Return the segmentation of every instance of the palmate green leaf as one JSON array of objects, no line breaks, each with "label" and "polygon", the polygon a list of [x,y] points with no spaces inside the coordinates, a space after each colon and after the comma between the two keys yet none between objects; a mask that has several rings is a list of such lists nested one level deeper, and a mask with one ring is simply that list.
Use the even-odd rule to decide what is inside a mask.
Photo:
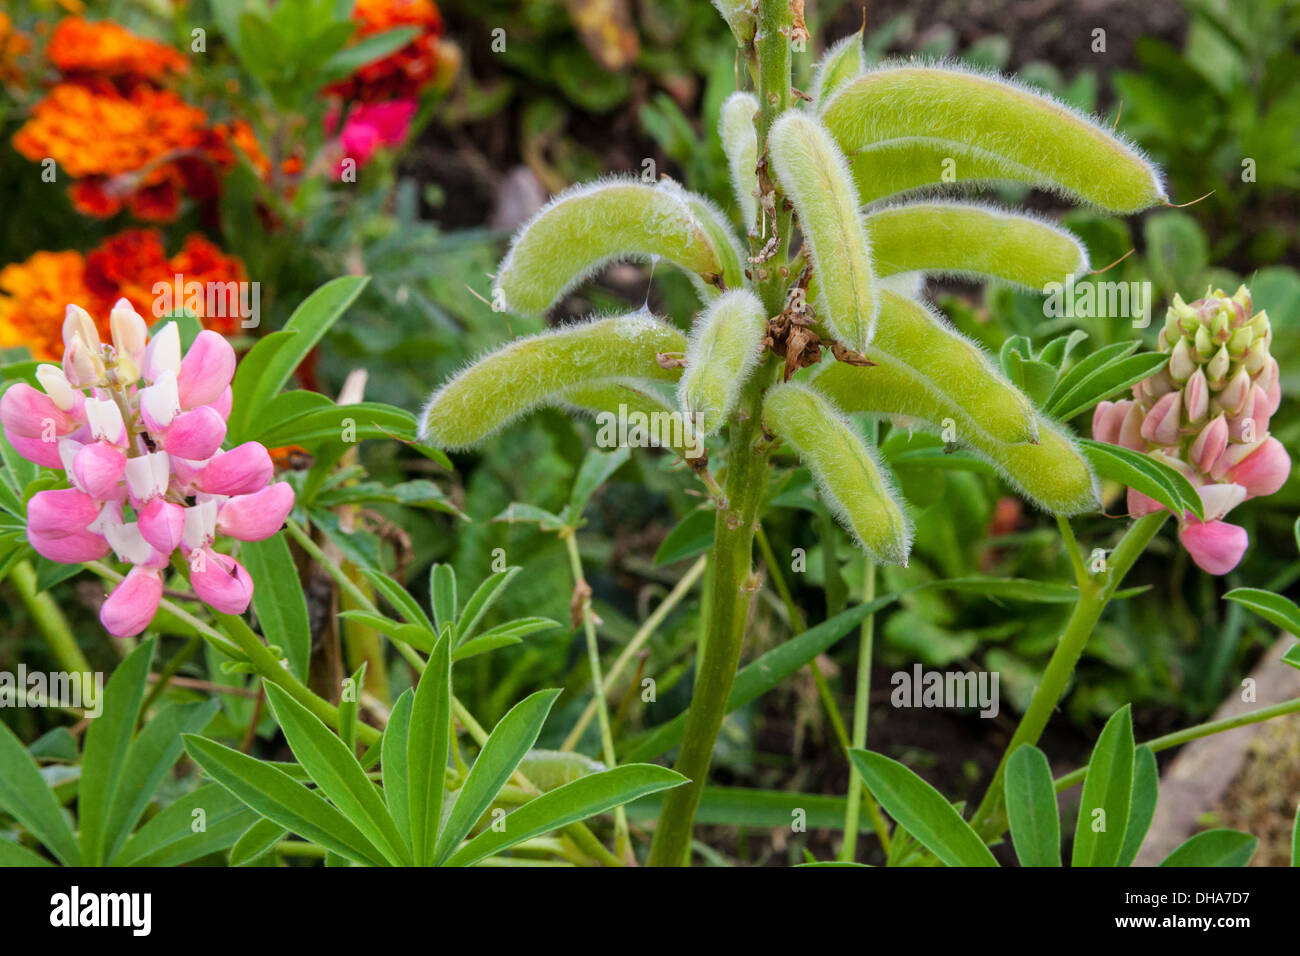
[{"label": "palmate green leaf", "polygon": [[103,691],[103,709],[101,715],[90,722],[85,735],[77,804],[83,862],[87,865],[98,866],[104,863],[111,838],[108,831],[109,809],[116,795],[125,760],[133,738],[157,639],[151,638],[140,644],[117,666]]},{"label": "palmate green leaf", "polygon": [[521,643],[523,638],[534,633],[555,628],[560,625],[550,618],[530,617],[514,620],[494,627],[485,633],[461,644],[452,651],[451,658],[453,663],[506,646]]},{"label": "palmate green leaf", "polygon": [[858,749],[851,749],[848,756],[871,792],[883,809],[947,866],[980,867],[994,867],[998,865],[989,849],[953,806],[933,787],[904,765],[880,754]]},{"label": "palmate green leaf", "polygon": [[1072,852],[1072,867],[1107,867],[1116,865],[1124,845],[1127,823],[1130,813],[1134,772],[1134,744],[1130,705],[1125,705],[1109,719],[1098,739],[1089,762],[1081,799]]},{"label": "palmate green leaf", "polygon": [[311,634],[305,595],[283,531],[261,541],[243,543],[239,550],[240,559],[254,581],[253,604],[262,633],[267,643],[281,647],[284,651],[292,673],[301,680],[306,678],[311,649]]},{"label": "palmate green leaf", "polygon": [[366,481],[331,489],[315,496],[313,503],[320,508],[331,508],[346,504],[393,504],[411,507],[419,507],[454,515],[467,520],[467,516],[448,500],[445,492],[432,481],[418,479],[389,486],[377,481]]},{"label": "palmate green leaf", "polygon": [[235,445],[247,439],[249,429],[257,422],[260,412],[284,386],[296,368],[362,291],[369,279],[363,276],[346,276],[329,281],[316,290],[299,305],[281,331],[271,334],[260,340],[241,360],[232,384],[233,404],[226,437]]},{"label": "palmate green leaf", "polygon": [[654,565],[659,566],[667,565],[702,554],[711,548],[715,526],[716,512],[710,508],[699,508],[692,511],[669,532],[659,546],[654,557]]},{"label": "palmate green leaf", "polygon": [[269,705],[295,756],[324,795],[359,829],[369,843],[380,850],[392,865],[410,865],[410,853],[376,787],[370,781],[351,750],[316,717],[275,684],[267,683],[265,688]]},{"label": "palmate green leaf", "polygon": [[716,299],[697,319],[693,327],[686,354],[686,368],[678,385],[677,396],[679,408],[689,421],[698,424],[699,437],[704,438],[717,432],[734,410],[742,389],[757,366],[767,325],[766,311],[757,297],[746,289],[729,291]]},{"label": "palmate green leaf", "polygon": [[[169,804],[135,832],[111,862],[111,866],[179,866],[229,847],[257,820],[257,814],[216,783],[204,785]],[[204,828],[195,828],[201,818]]]},{"label": "palmate green leaf", "polygon": [[1235,588],[1224,595],[1225,599],[1238,603],[1293,636],[1300,636],[1300,608],[1294,602],[1282,595],[1260,589],[1248,588]]},{"label": "palmate green leaf", "polygon": [[5,723],[0,720],[0,809],[11,816],[66,866],[76,866],[82,863],[82,853],[54,794],[44,780],[34,759]]},{"label": "palmate green leaf", "polygon": [[560,516],[539,507],[519,502],[512,502],[506,509],[491,519],[495,522],[514,523],[537,523],[541,531],[558,531],[565,526],[564,519]]},{"label": "palmate green leaf", "polygon": [[795,381],[770,388],[763,406],[764,427],[791,446],[809,468],[828,507],[877,564],[905,564],[911,541],[911,525],[892,489],[886,483],[875,457],[837,410],[814,389]]},{"label": "palmate green leaf", "polygon": [[[801,811],[801,818],[810,830],[817,829],[843,831],[847,801],[844,797],[799,792],[767,790],[739,787],[705,786],[694,820],[699,825],[721,825],[760,828],[789,827],[796,811]],[[627,808],[628,818],[636,820],[657,818],[663,795],[652,795],[641,799]],[[864,833],[874,832],[870,819],[863,814],[859,819],[859,831]],[[528,764],[524,765],[530,780],[538,782]]]},{"label": "palmate green leaf", "polygon": [[1199,518],[1204,517],[1202,500],[1186,477],[1181,472],[1161,462],[1157,456],[1145,454],[1118,446],[1089,439],[1080,439],[1079,444],[1085,456],[1101,477],[1120,482],[1154,499],[1180,516],[1189,512]]},{"label": "palmate green leaf", "polygon": [[313,410],[262,429],[254,425],[250,430],[255,439],[270,447],[297,444],[309,449],[335,444],[348,438],[358,441],[368,439],[398,440],[409,443],[415,438],[416,421],[411,412],[379,403],[361,402],[348,405],[332,405]]},{"label": "palmate green leaf", "polygon": [[1083,412],[1092,409],[1098,402],[1110,399],[1123,392],[1136,383],[1154,374],[1167,364],[1169,356],[1161,353],[1141,353],[1116,360],[1104,366],[1085,378],[1049,406],[1047,410],[1049,414],[1061,421],[1068,421]]},{"label": "palmate green leaf", "polygon": [[541,313],[605,265],[618,260],[658,258],[682,267],[704,289],[716,286],[738,287],[743,284],[738,247],[726,233],[725,219],[718,213],[691,201],[687,193],[667,182],[651,185],[630,178],[605,180],[571,188],[557,195],[519,230],[498,269],[493,301],[501,308],[526,314]]},{"label": "palmate green leaf", "polygon": [[230,849],[229,865],[233,867],[246,866],[259,860],[287,835],[288,831],[269,819],[260,819],[245,831]]},{"label": "palmate green leaf", "polygon": [[650,764],[629,763],[615,768],[586,776],[537,797],[507,815],[500,830],[489,828],[471,840],[445,861],[447,866],[469,866],[532,838],[613,809],[647,794],[675,787],[687,782],[683,776],[666,768]]},{"label": "palmate green leaf", "polygon": [[836,337],[853,350],[863,351],[874,336],[878,307],[878,293],[872,272],[870,243],[858,212],[860,202],[842,154],[820,122],[805,114],[793,111],[783,114],[772,126],[768,141],[774,173],[795,207],[807,250],[819,280],[818,313]]},{"label": "palmate green leaf", "polygon": [[355,753],[356,739],[356,730],[360,700],[364,687],[365,676],[368,665],[368,661],[363,661],[359,668],[348,678],[352,692],[342,694],[338,704],[338,735],[349,753]]},{"label": "palmate green leaf", "polygon": [[452,449],[472,447],[537,407],[560,400],[571,387],[629,378],[674,381],[681,375],[678,369],[662,369],[656,358],[661,353],[684,353],[686,339],[675,329],[644,311],[615,317],[594,319],[513,341],[462,371],[435,392],[421,417],[421,438],[440,447]]},{"label": "palmate green leaf", "polygon": [[340,612],[338,616],[343,619],[352,620],[373,628],[393,639],[410,645],[426,653],[432,649],[434,638],[433,632],[423,625],[397,622],[380,614],[364,611],[354,610]]},{"label": "palmate green leaf", "polygon": [[443,799],[451,729],[450,642],[445,632],[437,641],[416,689],[413,701],[407,748],[411,842],[415,866],[427,866],[433,860],[442,813]]},{"label": "palmate green leaf", "polygon": [[438,841],[433,860],[435,866],[442,866],[490,806],[535,742],[555,700],[561,692],[557,689],[536,692],[514,706],[498,723],[484,744],[457,796]]},{"label": "palmate green leaf", "polygon": [[1061,375],[1052,391],[1043,405],[1049,410],[1059,403],[1069,391],[1093,374],[1112,362],[1117,361],[1135,352],[1140,343],[1136,340],[1116,342],[1103,347],[1082,358]]},{"label": "palmate green leaf", "polygon": [[1258,840],[1252,835],[1228,829],[1212,829],[1195,835],[1180,845],[1161,862],[1160,867],[1245,867],[1258,846]]},{"label": "palmate green leaf", "polygon": [[[458,608],[456,575],[454,570],[450,565],[435,563],[430,572],[430,601],[434,616],[435,630],[439,633],[448,626],[454,626]],[[455,639],[453,630],[453,644]]]},{"label": "palmate green leaf", "polygon": [[[280,769],[210,740],[193,735],[183,735],[187,752],[206,774],[254,811],[306,839],[363,865],[385,866],[385,856],[367,841],[359,829],[323,798]],[[249,820],[236,834],[235,839],[249,824]]]},{"label": "palmate green leaf", "polygon": [[624,446],[609,452],[604,452],[593,449],[588,451],[580,467],[572,488],[569,501],[561,517],[566,525],[576,527],[580,521],[587,505],[598,489],[608,481],[630,458],[630,450]]},{"label": "palmate green leaf", "polygon": [[[892,604],[900,595],[888,594],[846,610],[787,641],[757,658],[738,672],[727,701],[726,713],[731,713],[756,699],[773,688],[844,637],[866,617]],[[632,761],[654,759],[681,743],[687,714],[683,712],[673,719],[635,737],[619,742],[618,748],[621,759]]]},{"label": "palmate green leaf", "polygon": [[1055,790],[1048,760],[1041,750],[1033,746],[1021,746],[1009,757],[1004,781],[1007,816],[1012,839],[1019,862],[1026,867],[1061,867],[1060,822]]},{"label": "palmate green leaf", "polygon": [[981,594],[990,597],[1034,603],[1075,603],[1078,599],[1078,592],[1073,586],[1058,584],[1052,582],[1018,578],[997,578],[983,575],[939,580],[922,586],[926,588]]},{"label": "palmate green leaf", "polygon": [[156,789],[180,756],[182,749],[181,734],[201,732],[220,708],[219,700],[209,700],[190,703],[171,703],[160,709],[131,742],[109,809],[106,826],[106,859],[113,859],[143,814]]},{"label": "palmate green leaf", "polygon": [[[872,70],[843,85],[822,111],[823,122],[848,155],[890,141],[918,138],[941,143],[939,157],[954,159],[958,170],[972,157],[988,166],[995,178],[1018,179],[1117,212],[1135,212],[1167,199],[1158,172],[1141,154],[1091,120],[1044,95],[994,77],[957,68],[904,65]],[[933,167],[936,176],[943,166]]]},{"label": "palmate green leaf", "polygon": [[477,630],[483,618],[503,593],[510,582],[522,569],[516,565],[494,573],[483,581],[466,603],[457,622],[456,632],[458,642],[463,643],[470,639]]},{"label": "palmate green leaf", "polygon": [[0,838],[0,867],[8,868],[31,867],[49,867],[54,865],[51,861],[35,852],[8,839]]},{"label": "palmate green leaf", "polygon": [[880,277],[913,271],[963,277],[992,277],[1040,292],[1049,282],[1062,282],[1068,276],[1078,276],[1089,268],[1088,252],[1070,232],[1035,217],[984,204],[932,201],[901,204],[868,213],[863,220],[872,248],[874,270]]},{"label": "palmate green leaf", "polygon": [[411,847],[410,789],[407,760],[410,723],[415,691],[408,688],[399,697],[392,710],[381,741],[381,771],[385,801],[406,845]]},{"label": "palmate green leaf", "polygon": [[1120,867],[1128,867],[1132,865],[1146,836],[1154,816],[1158,798],[1159,778],[1157,764],[1153,750],[1147,744],[1136,748],[1131,806],[1122,849],[1116,865]]},{"label": "palmate green leaf", "polygon": [[418,35],[416,28],[402,27],[364,36],[331,55],[322,66],[321,77],[324,82],[329,82],[349,76],[364,66],[382,58],[404,46]]},{"label": "palmate green leaf", "polygon": [[368,568],[360,568],[360,573],[401,615],[408,623],[421,626],[432,632],[435,630],[433,623],[410,594],[397,582],[381,572]]}]

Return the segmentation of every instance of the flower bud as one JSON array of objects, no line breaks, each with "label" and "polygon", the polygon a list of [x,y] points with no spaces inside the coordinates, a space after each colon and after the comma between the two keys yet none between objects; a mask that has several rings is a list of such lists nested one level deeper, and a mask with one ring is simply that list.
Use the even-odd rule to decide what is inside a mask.
[{"label": "flower bud", "polygon": [[101,607],[100,620],[107,631],[117,637],[132,637],[144,631],[156,614],[163,592],[163,580],[161,571],[138,566],[131,569],[125,577],[110,594]]}]

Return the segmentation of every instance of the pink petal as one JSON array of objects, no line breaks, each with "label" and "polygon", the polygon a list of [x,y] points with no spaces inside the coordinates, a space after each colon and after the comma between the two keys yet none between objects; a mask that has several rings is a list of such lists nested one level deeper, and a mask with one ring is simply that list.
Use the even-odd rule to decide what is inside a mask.
[{"label": "pink petal", "polygon": [[39,438],[29,438],[10,433],[8,429],[5,429],[5,436],[17,451],[24,459],[44,467],[62,469],[64,464],[60,455],[58,442],[45,442]]},{"label": "pink petal", "polygon": [[83,531],[55,538],[44,536],[33,532],[29,525],[27,536],[29,541],[37,552],[50,560],[60,563],[75,564],[102,558],[110,551],[106,541],[98,535]]},{"label": "pink petal", "polygon": [[142,567],[134,567],[110,594],[101,607],[100,620],[107,631],[117,637],[132,637],[144,631],[156,614],[163,591],[163,577],[159,571]]},{"label": "pink petal", "polygon": [[157,434],[164,449],[170,454],[186,459],[197,460],[209,458],[219,450],[227,429],[225,420],[211,407],[204,405],[180,414],[165,428]]},{"label": "pink petal", "polygon": [[151,547],[161,554],[170,555],[181,543],[185,517],[185,509],[182,505],[167,501],[162,498],[154,498],[139,511],[138,522],[140,534]]},{"label": "pink petal", "polygon": [[1164,506],[1155,500],[1130,487],[1127,492],[1127,505],[1130,516],[1139,517],[1161,510]]},{"label": "pink petal", "polygon": [[0,420],[7,436],[41,439],[48,437],[60,437],[74,431],[80,424],[57,405],[51,397],[24,382],[18,382],[6,390],[0,398]]},{"label": "pink petal", "polygon": [[249,494],[266,486],[274,475],[274,465],[266,448],[258,442],[250,441],[214,456],[199,475],[199,490],[211,494],[234,495]]},{"label": "pink petal", "polygon": [[101,506],[89,495],[79,490],[70,488],[39,491],[31,498],[27,506],[27,520],[29,532],[51,539],[74,535],[85,531],[88,525],[99,517]]},{"label": "pink petal", "polygon": [[127,458],[125,451],[115,445],[100,441],[94,441],[82,446],[74,455],[72,471],[78,485],[91,497],[101,501],[116,497],[123,479]]},{"label": "pink petal", "polygon": [[227,387],[218,398],[211,403],[209,407],[216,411],[223,420],[228,420],[232,408],[233,400],[233,395],[231,387]]},{"label": "pink petal", "polygon": [[1202,472],[1209,473],[1227,447],[1229,430],[1225,417],[1221,414],[1203,427],[1189,449],[1189,462]]},{"label": "pink petal", "polygon": [[246,610],[251,600],[253,589],[253,582],[245,569],[233,558],[207,548],[192,552],[190,557],[191,587],[200,599],[219,612],[230,614],[239,614]]},{"label": "pink petal", "polygon": [[183,409],[190,409],[216,401],[231,383],[236,365],[236,358],[233,348],[222,335],[211,330],[203,330],[198,335],[182,360],[177,379],[180,404]]},{"label": "pink petal", "polygon": [[1121,429],[1134,402],[1130,400],[1122,400],[1115,402],[1103,401],[1098,404],[1095,410],[1092,427],[1092,434],[1094,439],[1112,444],[1119,444]]},{"label": "pink petal", "polygon": [[294,504],[294,493],[292,487],[285,482],[276,482],[255,493],[229,498],[221,505],[217,521],[218,532],[243,541],[260,541],[274,535],[283,525]]},{"label": "pink petal", "polygon": [[1227,471],[1227,476],[1229,480],[1246,488],[1251,497],[1271,495],[1280,489],[1286,482],[1290,474],[1291,462],[1284,446],[1275,438],[1269,437],[1241,461]]},{"label": "pink petal", "polygon": [[1181,397],[1180,392],[1169,392],[1160,398],[1147,413],[1141,429],[1142,436],[1148,440],[1163,445],[1169,445],[1177,440],[1180,423]]},{"label": "pink petal", "polygon": [[1146,452],[1148,446],[1143,434],[1145,415],[1141,406],[1137,401],[1130,403],[1120,428],[1118,439],[1118,444],[1131,450]]},{"label": "pink petal", "polygon": [[1180,529],[1179,536],[1183,545],[1198,566],[1209,574],[1222,575],[1235,568],[1242,558],[1248,544],[1248,535],[1244,528],[1216,520],[1202,523],[1193,518],[1186,521]]}]

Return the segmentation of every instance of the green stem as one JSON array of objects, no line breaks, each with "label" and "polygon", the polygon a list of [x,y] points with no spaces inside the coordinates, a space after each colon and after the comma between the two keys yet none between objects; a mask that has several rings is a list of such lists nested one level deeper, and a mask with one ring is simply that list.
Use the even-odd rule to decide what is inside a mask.
[{"label": "green stem", "polygon": [[706,780],[714,745],[726,712],[726,704],[740,659],[753,587],[751,568],[753,538],[765,486],[767,446],[758,447],[763,389],[772,369],[764,364],[745,386],[740,405],[742,414],[730,427],[726,488],[727,506],[718,510],[715,523],[707,632],[702,656],[697,659],[695,683],[675,769],[691,782],[667,792],[652,843],[649,863],[653,866],[687,866],[694,817]]},{"label": "green stem", "polygon": [[[1049,661],[1042,678],[1001,759],[987,791],[971,819],[972,826],[987,839],[997,825],[994,820],[1001,809],[1003,797],[1002,781],[1007,761],[1012,753],[1021,746],[1037,742],[1065,691],[1067,684],[1099,618],[1127,572],[1168,517],[1168,512],[1162,510],[1143,517],[1134,522],[1111,555],[1106,572],[1098,579],[1086,575],[1080,580],[1079,595],[1065,629]],[[1072,556],[1072,562],[1079,559],[1077,552]]]},{"label": "green stem", "polygon": [[91,667],[76,641],[60,609],[48,592],[37,590],[37,574],[31,563],[25,559],[16,563],[10,572],[9,577],[60,669],[71,674],[91,673]]},{"label": "green stem", "polygon": [[[569,558],[574,585],[579,592],[580,607],[587,648],[593,688],[593,701],[596,705],[602,746],[602,752],[606,765],[611,769],[617,766],[613,738],[605,696],[595,619],[591,605],[591,592],[583,572],[575,534],[570,527],[563,536]],[[625,808],[621,805],[615,808],[615,853],[625,859],[630,857],[631,845]]]},{"label": "green stem", "polygon": [[[867,741],[869,702],[874,641],[874,614],[865,617],[860,629],[854,702],[852,746],[856,749],[865,749]],[[884,851],[888,854],[891,840],[874,800],[855,766],[850,763],[850,779],[846,805],[844,839],[840,852],[840,860],[847,862],[855,861],[860,801],[865,794],[868,808]],[[866,562],[863,584],[863,603],[873,601],[876,591],[876,566],[869,558]]]},{"label": "green stem", "polygon": [[[641,625],[604,675],[603,693],[608,694],[623,671],[646,642],[650,639],[673,608],[677,606],[703,574],[708,564],[708,557],[700,557],[677,583],[672,590]],[[563,743],[561,750],[573,751],[590,722],[595,716],[600,700],[593,697]]]},{"label": "green stem", "polygon": [[[1300,697],[1284,702],[1214,721],[1207,722],[1167,734],[1142,744],[1156,753],[1194,740],[1268,720],[1280,716],[1300,712]],[[1055,781],[1056,792],[1061,792],[1079,784],[1086,778],[1086,766],[1063,776]]]}]

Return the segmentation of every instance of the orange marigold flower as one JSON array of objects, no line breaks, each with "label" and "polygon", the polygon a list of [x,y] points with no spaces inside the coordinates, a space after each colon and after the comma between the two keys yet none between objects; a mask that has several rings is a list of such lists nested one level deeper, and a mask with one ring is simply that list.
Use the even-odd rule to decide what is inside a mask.
[{"label": "orange marigold flower", "polygon": [[[159,232],[151,229],[127,230],[112,237],[84,256],[78,252],[38,252],[24,262],[7,265],[0,273],[0,348],[26,345],[37,359],[57,359],[62,355],[61,331],[66,305],[70,302],[83,306],[102,326],[99,333],[107,340],[111,333],[106,322],[114,301],[125,296],[145,318],[153,317],[159,282],[173,289],[178,275],[182,283],[246,282],[246,273],[241,259],[224,253],[200,234],[189,235],[176,255],[167,257]],[[199,303],[198,313],[205,326],[226,335],[235,331],[239,322],[238,315],[204,316],[203,304]]]},{"label": "orange marigold flower", "polygon": [[30,50],[31,44],[27,36],[14,28],[8,15],[0,10],[0,84],[19,85],[24,78],[23,71],[16,61]]},{"label": "orange marigold flower", "polygon": [[138,36],[110,21],[88,21],[74,15],[61,19],[51,36],[46,51],[48,60],[66,76],[90,75],[131,83],[135,81],[160,81],[169,75],[184,72],[188,65],[183,56],[170,46]]},{"label": "orange marigold flower", "polygon": [[387,56],[363,67],[346,80],[334,85],[329,91],[349,100],[378,101],[400,98],[414,98],[427,86],[439,77],[440,38],[444,31],[444,24],[437,6],[430,0],[357,0],[352,16],[359,24],[356,34],[358,38],[402,27],[417,27],[420,32],[409,43]]},{"label": "orange marigold flower", "polygon": [[102,217],[112,215],[127,205],[139,219],[170,222],[178,214],[181,194],[187,193],[201,200],[215,194],[216,183],[205,148],[212,140],[205,113],[168,91],[139,86],[124,94],[102,83],[59,83],[36,105],[29,120],[14,134],[13,145],[20,154],[37,163],[51,157],[71,176],[81,181],[72,190],[74,205],[85,214]]},{"label": "orange marigold flower", "polygon": [[[92,298],[84,282],[84,258],[76,251],[54,252],[40,251],[23,262],[6,265],[0,272],[0,347],[27,346],[34,357],[42,359],[57,358],[62,355],[61,329],[67,302],[81,302],[88,306]],[[91,315],[102,314],[92,310]]]}]

